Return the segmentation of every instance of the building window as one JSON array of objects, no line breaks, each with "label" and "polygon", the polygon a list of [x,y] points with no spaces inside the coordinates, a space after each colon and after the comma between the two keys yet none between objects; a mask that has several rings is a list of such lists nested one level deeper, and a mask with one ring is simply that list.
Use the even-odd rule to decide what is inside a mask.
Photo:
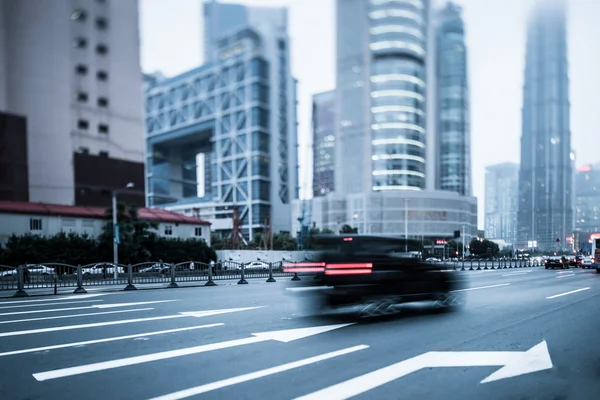
[{"label": "building window", "polygon": [[97,79],[101,81],[107,81],[108,79],[108,73],[105,71],[98,71],[97,74]]},{"label": "building window", "polygon": [[103,97],[99,97],[97,102],[99,107],[108,107],[108,99]]},{"label": "building window", "polygon": [[79,92],[77,95],[77,101],[82,103],[86,103],[88,101],[88,97],[87,93],[83,92]]},{"label": "building window", "polygon": [[99,124],[98,127],[98,131],[99,133],[108,134],[109,132],[109,126],[106,124]]},{"label": "building window", "polygon": [[167,236],[171,236],[173,234],[172,227],[171,225],[168,225],[164,226],[164,235]]},{"label": "building window", "polygon": [[100,17],[96,19],[96,27],[99,29],[104,30],[107,28],[108,24],[107,20],[105,18],[101,17]]},{"label": "building window", "polygon": [[195,236],[198,237],[202,236],[202,228],[200,227],[195,227]]},{"label": "building window", "polygon": [[86,20],[87,16],[86,12],[84,10],[78,9],[73,12],[71,16],[71,19],[83,22]]},{"label": "building window", "polygon": [[30,231],[42,231],[42,219],[40,218],[30,218]]},{"label": "building window", "polygon": [[107,46],[103,44],[100,44],[96,46],[96,52],[103,55],[108,53],[108,48]]},{"label": "building window", "polygon": [[73,46],[76,48],[86,48],[87,46],[87,39],[86,39],[82,37],[77,37],[73,42]]},{"label": "building window", "polygon": [[76,68],[76,73],[79,75],[87,75],[88,70],[87,66],[83,65],[77,65]]},{"label": "building window", "polygon": [[109,152],[107,151],[100,151],[99,154],[100,157],[108,158],[109,156]]},{"label": "building window", "polygon": [[78,121],[78,128],[80,129],[87,130],[89,127],[89,122],[86,120],[81,119],[79,120]]}]

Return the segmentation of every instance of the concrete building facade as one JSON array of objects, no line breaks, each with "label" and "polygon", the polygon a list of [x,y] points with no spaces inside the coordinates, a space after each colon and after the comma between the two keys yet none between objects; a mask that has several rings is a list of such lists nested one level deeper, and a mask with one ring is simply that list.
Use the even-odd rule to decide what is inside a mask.
[{"label": "concrete building facade", "polygon": [[335,113],[336,109],[335,96],[335,91],[320,93],[313,96],[312,105],[312,123],[313,155],[313,197],[323,196],[334,191],[335,187],[334,183],[335,161],[335,128],[336,124]]},{"label": "concrete building facade", "polygon": [[505,163],[487,167],[485,178],[485,238],[495,240],[502,240],[508,243],[514,244],[517,237],[517,215],[518,203],[519,165],[515,163]]},{"label": "concrete building facade", "polygon": [[103,1],[89,0],[5,0],[0,3],[0,110],[27,118],[29,195],[31,201],[73,205],[79,191],[91,190],[95,193],[113,189],[122,183],[108,179],[98,187],[87,187],[85,182],[78,182],[74,159],[76,154],[80,154],[139,163],[144,161],[143,102],[141,84],[138,0]]}]

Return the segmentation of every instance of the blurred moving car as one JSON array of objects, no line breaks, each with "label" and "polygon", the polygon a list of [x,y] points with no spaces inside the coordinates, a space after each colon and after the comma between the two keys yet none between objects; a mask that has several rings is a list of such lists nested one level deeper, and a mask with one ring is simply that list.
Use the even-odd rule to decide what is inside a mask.
[{"label": "blurred moving car", "polygon": [[[42,265],[31,265],[27,265],[27,269],[29,270],[30,275],[35,276],[40,276],[47,277],[55,275],[55,269]],[[0,272],[0,278],[12,278],[17,276],[17,268],[8,270],[4,270]]]},{"label": "blurred moving car", "polygon": [[420,250],[421,242],[397,238],[351,235],[353,236],[321,235],[313,237],[313,244],[320,252],[316,260],[308,262],[284,264],[284,271],[289,272],[316,274],[313,279],[304,279],[299,283],[301,287],[291,289],[300,295],[304,295],[306,303],[316,314],[324,314],[340,312],[357,314],[362,317],[369,317],[397,313],[401,304],[420,301],[430,301],[436,309],[450,311],[459,309],[464,303],[464,292],[456,291],[464,286],[460,275],[444,269],[440,264],[428,263],[414,256],[416,250]]},{"label": "blurred moving car", "polygon": [[546,259],[545,264],[545,269],[551,269],[560,268],[562,269],[569,268],[569,263],[567,259],[563,256],[564,257],[558,256],[551,256]]}]

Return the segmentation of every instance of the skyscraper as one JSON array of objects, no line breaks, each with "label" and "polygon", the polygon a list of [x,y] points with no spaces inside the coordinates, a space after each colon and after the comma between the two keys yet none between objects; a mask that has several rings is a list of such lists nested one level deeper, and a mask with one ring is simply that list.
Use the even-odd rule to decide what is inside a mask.
[{"label": "skyscraper", "polygon": [[600,233],[600,163],[593,165],[586,165],[579,168],[576,175],[576,230],[587,233]]},{"label": "skyscraper", "polygon": [[[146,101],[148,162],[148,204],[192,215],[197,214],[213,223],[212,229],[225,235],[232,232],[232,218],[235,208],[244,238],[252,240],[255,232],[262,231],[268,220],[274,232],[291,231],[291,202],[299,196],[298,178],[296,104],[297,83],[291,74],[289,39],[287,33],[287,12],[286,8],[256,9],[235,5],[210,2],[205,5],[205,23],[211,39],[207,44],[209,59],[204,65],[168,79],[158,80],[147,79]],[[231,8],[236,11],[231,15],[226,13]]]},{"label": "skyscraper", "polygon": [[338,106],[336,142],[336,191],[346,194],[376,191],[421,190],[425,188],[426,160],[426,89],[427,34],[429,19],[429,2],[425,0],[397,1],[371,0],[338,0],[337,17],[337,98]]},{"label": "skyscraper", "polygon": [[485,237],[489,239],[500,239],[510,243],[515,243],[516,238],[517,220],[519,164],[514,163],[504,163],[487,167],[485,178]]},{"label": "skyscraper", "polygon": [[[336,230],[343,225],[349,225],[366,234],[400,235],[416,238],[427,245],[442,251],[444,240],[458,230],[464,233],[466,242],[477,235],[477,200],[470,196],[461,196],[459,191],[435,190],[436,162],[435,117],[436,112],[435,81],[435,44],[429,0],[337,0],[337,73],[335,129],[335,192],[314,198],[312,210],[313,223],[320,227]],[[454,78],[454,69],[445,75]],[[465,83],[452,81],[452,86]]]},{"label": "skyscraper", "polygon": [[437,14],[436,35],[436,49],[437,119],[436,150],[438,158],[436,187],[441,190],[448,190],[467,196],[471,194],[471,166],[470,161],[471,153],[469,102],[469,92],[467,68],[467,51],[465,41],[465,29],[462,17],[462,8],[451,2]]},{"label": "skyscraper", "polygon": [[551,0],[537,3],[529,17],[527,33],[525,79],[523,98],[521,151],[518,222],[518,246],[524,248],[533,241],[537,242],[540,249],[549,250],[566,247],[567,238],[573,231],[573,181],[570,121],[569,86],[567,52],[566,0]]},{"label": "skyscraper", "polygon": [[326,195],[334,190],[335,144],[335,91],[330,91],[317,94],[313,96],[312,109],[313,151],[313,196],[316,197]]},{"label": "skyscraper", "polygon": [[2,0],[0,4],[0,110],[26,118],[28,155],[29,201],[73,205],[111,205],[110,192],[132,181],[141,193],[138,199],[143,206],[144,178],[144,137],[142,79],[140,63],[140,50],[138,2],[134,0],[105,1],[85,0],[74,1],[66,0],[39,1],[35,0]]}]

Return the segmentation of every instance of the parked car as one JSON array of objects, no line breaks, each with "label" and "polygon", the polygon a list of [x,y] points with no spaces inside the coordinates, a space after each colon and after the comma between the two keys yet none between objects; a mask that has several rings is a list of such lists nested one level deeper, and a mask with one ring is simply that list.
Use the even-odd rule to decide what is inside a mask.
[{"label": "parked car", "polygon": [[[255,262],[251,262],[244,264],[245,271],[246,270],[265,270],[269,269],[269,264],[264,262],[258,261],[253,261]],[[238,266],[237,269],[241,270],[241,266]]]},{"label": "parked car", "polygon": [[[109,263],[100,263],[94,265],[90,267],[82,268],[82,272],[84,275],[107,274],[114,274],[115,264]],[[117,265],[117,271],[119,274],[124,273],[124,268]]]}]

